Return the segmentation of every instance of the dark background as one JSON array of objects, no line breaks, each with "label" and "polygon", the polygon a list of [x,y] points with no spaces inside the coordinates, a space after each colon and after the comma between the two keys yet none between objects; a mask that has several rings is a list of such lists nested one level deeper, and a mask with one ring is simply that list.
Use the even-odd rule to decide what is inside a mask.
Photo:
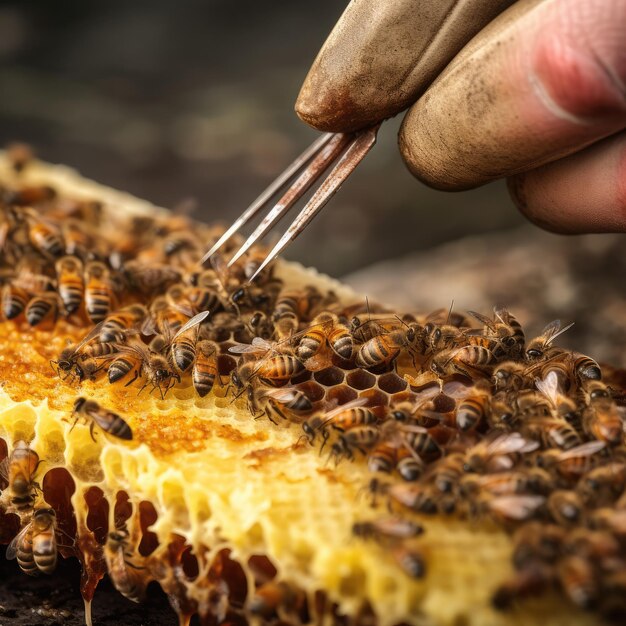
[{"label": "dark background", "polygon": [[[347,2],[340,0],[274,0],[270,2],[222,0],[82,1],[0,2],[0,143],[18,139],[33,143],[42,158],[75,166],[88,176],[170,207],[190,195],[199,201],[198,215],[209,220],[232,220],[317,134],[297,119],[293,107],[301,83],[318,50]],[[435,193],[414,180],[405,168],[395,147],[398,119],[384,124],[377,147],[306,234],[286,254],[338,277],[379,260],[427,248],[462,235],[504,229],[521,222],[501,183],[463,194]]]}]

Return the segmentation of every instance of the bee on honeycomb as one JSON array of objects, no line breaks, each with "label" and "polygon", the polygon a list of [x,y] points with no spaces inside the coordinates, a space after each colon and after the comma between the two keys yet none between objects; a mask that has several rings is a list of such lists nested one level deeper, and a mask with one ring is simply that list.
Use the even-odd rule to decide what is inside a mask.
[{"label": "bee on honeycomb", "polygon": [[[204,252],[223,232],[182,215],[143,208],[118,212],[106,205],[141,203],[94,186],[29,161],[17,168],[4,159],[0,208],[3,386],[0,397],[0,436],[4,444],[1,535],[26,575],[53,575],[57,557],[77,556],[83,569],[81,588],[88,612],[99,580],[107,572],[117,590],[132,601],[144,601],[149,581],[158,580],[185,624],[197,613],[205,624],[263,620],[302,624],[327,619],[389,623],[416,622],[423,613],[444,624],[443,609],[428,605],[425,588],[442,595],[452,579],[466,582],[471,571],[478,583],[453,594],[448,608],[467,623],[506,622],[514,607],[531,612],[549,589],[560,595],[543,606],[557,624],[596,614],[618,619],[626,610],[626,495],[625,396],[616,371],[556,344],[569,325],[554,320],[534,337],[504,306],[487,314],[443,309],[425,314],[392,312],[281,261],[266,268],[251,286],[248,282],[265,250],[257,246],[228,268],[227,259],[240,242],[234,240],[205,268],[199,263]],[[467,563],[470,549],[477,551],[477,564]]]}]

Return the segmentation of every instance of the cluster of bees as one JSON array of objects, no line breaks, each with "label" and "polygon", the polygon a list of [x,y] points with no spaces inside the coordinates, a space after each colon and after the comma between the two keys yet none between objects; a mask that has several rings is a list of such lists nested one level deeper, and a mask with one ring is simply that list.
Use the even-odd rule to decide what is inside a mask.
[{"label": "cluster of bees", "polygon": [[[549,588],[561,589],[577,606],[610,612],[626,591],[626,447],[624,443],[624,395],[603,381],[601,367],[590,357],[555,346],[555,340],[570,327],[554,321],[537,336],[528,338],[518,320],[502,306],[489,315],[442,310],[426,315],[395,316],[361,302],[346,306],[333,294],[313,287],[287,287],[269,266],[252,285],[248,283],[265,255],[258,246],[229,268],[228,260],[238,240],[203,268],[199,259],[223,231],[194,223],[183,212],[151,217],[119,217],[104,212],[98,203],[63,199],[47,186],[24,186],[0,191],[0,252],[1,308],[4,319],[49,328],[60,318],[90,329],[76,345],[68,346],[51,364],[60,377],[74,384],[89,380],[114,385],[140,384],[139,390],[165,397],[173,385],[192,385],[200,398],[212,393],[245,399],[253,416],[300,423],[305,444],[315,445],[335,463],[364,462],[372,476],[368,486],[374,504],[386,501],[390,516],[358,522],[352,530],[356,536],[383,544],[409,576],[423,577],[427,565],[419,550],[420,517],[437,514],[498,524],[514,533],[514,577],[496,592],[493,603],[501,609]],[[33,479],[38,461],[36,454],[20,441],[7,459],[4,506],[22,517],[22,530],[8,549],[26,573],[49,572],[55,565],[55,516],[51,508],[33,506],[38,486]],[[114,584],[125,596],[138,600],[141,584],[127,551],[127,530],[119,528],[109,534],[105,553]],[[123,441],[133,438],[125,419],[86,398],[77,399],[73,414]],[[394,371],[400,384],[392,393],[376,389],[377,381]],[[361,372],[366,383],[351,387],[350,375]]]}]

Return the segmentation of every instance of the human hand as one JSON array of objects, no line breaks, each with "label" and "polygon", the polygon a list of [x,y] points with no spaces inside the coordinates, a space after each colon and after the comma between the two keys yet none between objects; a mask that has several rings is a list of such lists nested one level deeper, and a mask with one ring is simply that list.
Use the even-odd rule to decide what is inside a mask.
[{"label": "human hand", "polygon": [[[367,126],[410,107],[402,125],[399,139],[401,154],[414,175],[433,187],[449,190],[467,189],[506,176],[514,202],[532,220],[546,228],[563,232],[626,231],[626,0],[521,0],[496,17],[510,2],[419,0],[353,0],[326,42],[303,86],[295,108],[302,119],[320,130],[345,131]],[[481,30],[459,53],[465,41]]]}]

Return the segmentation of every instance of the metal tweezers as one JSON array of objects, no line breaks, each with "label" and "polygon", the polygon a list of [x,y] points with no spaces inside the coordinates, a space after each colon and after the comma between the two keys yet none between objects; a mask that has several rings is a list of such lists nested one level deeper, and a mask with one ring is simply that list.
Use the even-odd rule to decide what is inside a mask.
[{"label": "metal tweezers", "polygon": [[294,179],[281,197],[239,249],[228,262],[229,268],[269,231],[324,173],[334,161],[339,160],[292,223],[247,282],[252,282],[272,260],[276,258],[306,227],[336,192],[374,145],[380,123],[370,128],[353,133],[326,133],[320,137],[299,156],[266,188],[225,232],[204,256],[201,261],[202,265],[208,260],[238,231],[253,218],[268,202],[277,193],[290,181]]}]

